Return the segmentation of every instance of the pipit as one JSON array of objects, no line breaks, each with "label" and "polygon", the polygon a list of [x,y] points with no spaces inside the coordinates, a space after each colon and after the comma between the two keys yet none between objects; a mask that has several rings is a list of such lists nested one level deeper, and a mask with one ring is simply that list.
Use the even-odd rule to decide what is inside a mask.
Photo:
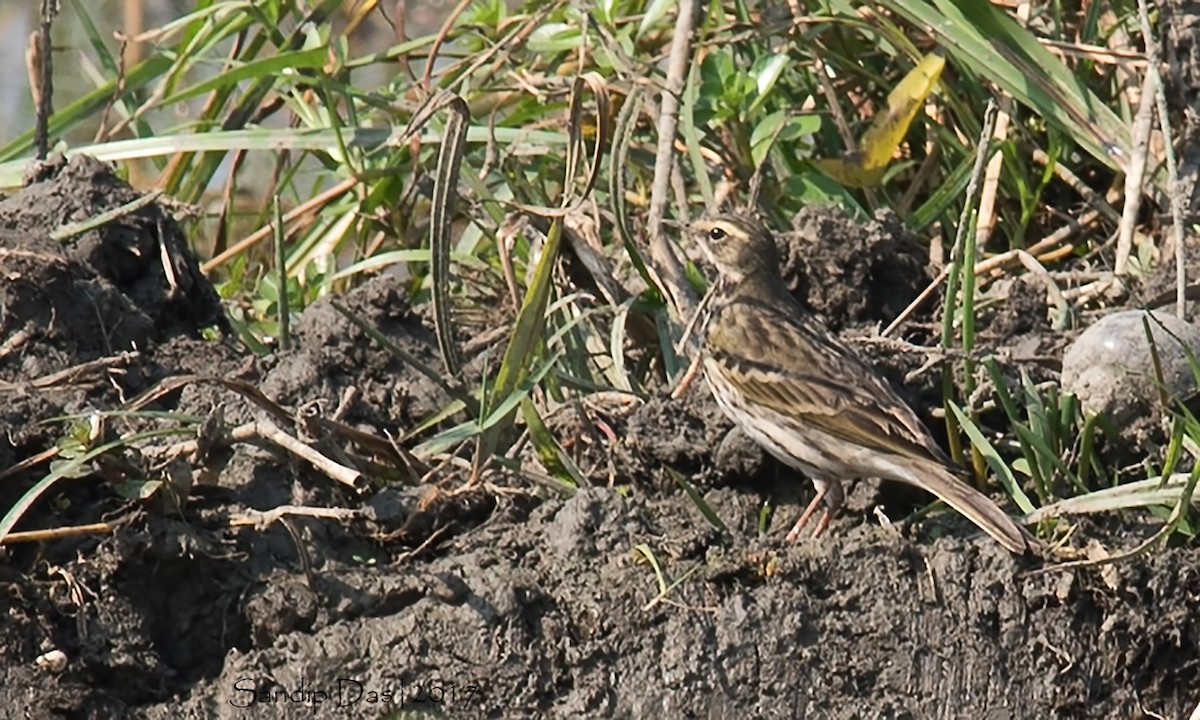
[{"label": "pipit", "polygon": [[786,536],[794,542],[823,500],[826,508],[812,536],[819,537],[844,502],[842,478],[873,477],[903,482],[927,490],[961,513],[1008,550],[1021,555],[1034,540],[987,497],[959,479],[957,470],[912,410],[883,379],[834,336],[786,290],[781,277],[778,249],[769,231],[759,221],[738,215],[725,215],[693,225],[719,277],[702,305],[698,328],[704,374],[719,406],[743,431],[782,463],[809,476],[818,493]]}]

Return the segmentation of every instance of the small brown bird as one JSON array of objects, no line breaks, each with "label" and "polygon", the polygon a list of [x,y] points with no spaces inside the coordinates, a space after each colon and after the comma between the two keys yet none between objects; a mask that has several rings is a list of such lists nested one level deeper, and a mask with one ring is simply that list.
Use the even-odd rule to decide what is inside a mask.
[{"label": "small brown bird", "polygon": [[720,275],[700,311],[699,332],[705,377],[720,407],[747,434],[781,462],[808,475],[818,492],[787,536],[793,542],[823,500],[826,508],[812,537],[820,535],[844,502],[841,478],[876,477],[908,483],[932,493],[972,521],[1009,551],[1021,555],[1034,540],[990,499],[959,479],[955,468],[910,407],[896,395],[889,385],[825,328],[791,296],[782,282],[777,245],[769,232],[759,221],[738,215],[724,215],[694,224],[702,246]]}]

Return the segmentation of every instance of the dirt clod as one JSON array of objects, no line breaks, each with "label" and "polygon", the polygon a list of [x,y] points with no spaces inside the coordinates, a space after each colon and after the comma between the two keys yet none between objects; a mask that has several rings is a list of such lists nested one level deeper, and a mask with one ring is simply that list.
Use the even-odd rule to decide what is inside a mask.
[{"label": "dirt clod", "polygon": [[814,207],[805,209],[793,219],[794,232],[779,237],[784,267],[783,273],[794,295],[803,303],[822,316],[832,329],[869,322],[891,322],[933,278],[927,273],[928,251],[902,228],[900,221],[893,213],[883,212],[872,222],[859,224],[842,212],[830,208]]}]

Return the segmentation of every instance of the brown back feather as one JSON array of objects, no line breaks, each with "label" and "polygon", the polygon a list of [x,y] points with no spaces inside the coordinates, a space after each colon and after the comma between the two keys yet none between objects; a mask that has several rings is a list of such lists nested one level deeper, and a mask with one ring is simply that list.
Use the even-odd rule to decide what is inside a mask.
[{"label": "brown back feather", "polygon": [[801,420],[835,437],[865,447],[910,458],[932,460],[949,467],[951,463],[912,410],[876,372],[856,357],[845,345],[810,320],[801,306],[784,291],[773,303],[751,294],[737,294],[716,308],[706,330],[706,348],[713,357],[738,375],[738,385],[748,400]]}]

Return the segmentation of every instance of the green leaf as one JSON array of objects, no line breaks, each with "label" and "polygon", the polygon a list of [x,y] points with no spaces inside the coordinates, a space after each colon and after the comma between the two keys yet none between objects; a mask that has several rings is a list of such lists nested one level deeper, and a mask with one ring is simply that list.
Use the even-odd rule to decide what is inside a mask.
[{"label": "green leaf", "polygon": [[871,216],[845,187],[821,173],[811,171],[786,178],[783,182],[783,194],[797,202],[800,206],[821,205],[839,205],[850,210],[860,218],[866,219]]},{"label": "green leaf", "polygon": [[[66,158],[82,154],[90,155],[102,161],[114,161],[165,156],[183,152],[229,151],[240,150],[274,151],[283,150],[339,152],[341,147],[371,150],[389,147],[404,132],[405,127],[361,127],[336,129],[282,128],[239,130],[186,133],[108,142],[66,149]],[[471,126],[467,132],[467,142],[481,144],[492,142],[512,145],[508,152],[520,156],[544,153],[547,146],[558,147],[567,143],[567,136],[560,132],[503,127]],[[20,186],[27,159],[0,163],[0,188]],[[435,144],[441,139],[431,131],[420,135],[423,143]],[[7,147],[20,149],[19,138]],[[0,159],[8,157],[0,148]],[[105,100],[112,100],[111,92]],[[50,131],[55,134],[53,122]]]},{"label": "green leaf", "polygon": [[530,35],[527,46],[530,51],[547,53],[560,52],[576,49],[582,41],[582,34],[577,26],[559,22],[542,24]]},{"label": "green leaf", "polygon": [[156,480],[154,481],[124,481],[116,483],[114,487],[116,494],[123,498],[131,500],[144,500],[150,498],[161,489],[163,482]]},{"label": "green leaf", "polygon": [[814,135],[821,129],[822,119],[819,114],[802,114],[791,117],[784,126],[778,137],[779,141],[790,141],[806,136]]},{"label": "green leaf", "polygon": [[762,106],[782,74],[787,68],[791,62],[789,56],[782,54],[772,54],[758,58],[751,70],[750,76],[754,79],[757,95],[747,111],[747,115],[753,114]]},{"label": "green leaf", "polygon": [[990,468],[995,472],[1008,495],[1015,501],[1023,513],[1028,514],[1034,512],[1034,506],[1015,479],[1010,468],[1004,461],[994,447],[984,436],[976,424],[953,401],[947,400],[947,404],[958,420],[959,424],[966,433],[972,444],[984,458]]},{"label": "green leaf", "polygon": [[783,125],[787,117],[787,111],[781,110],[765,115],[754,127],[751,134],[750,143],[753,163],[756,167],[761,165],[778,133],[782,132]]},{"label": "green leaf", "polygon": [[821,121],[818,115],[803,115],[796,117],[789,117],[789,111],[781,110],[766,115],[756,124],[751,134],[750,144],[753,161],[756,167],[763,163],[774,142],[782,142],[791,141],[803,136],[815,134],[820,129]]},{"label": "green leaf", "polygon": [[113,450],[141,442],[186,434],[188,429],[172,428],[162,429],[132,434],[94,448],[86,453],[67,462],[56,464],[49,473],[27,490],[8,510],[0,521],[0,544],[6,538],[20,519],[46,491],[63,478],[82,476],[84,469],[90,469],[91,461]]},{"label": "green leaf", "polygon": [[[556,218],[551,223],[548,235],[519,311],[516,322],[497,375],[494,395],[506,400],[525,376],[529,362],[544,339],[545,314],[552,288],[552,273],[560,250],[562,234],[562,220]],[[481,438],[480,451],[476,458],[476,466],[490,457],[493,452],[500,433],[510,424],[512,412],[510,408],[502,418],[486,428]],[[485,408],[485,413],[490,416],[492,408]]]},{"label": "green leaf", "polygon": [[651,1],[644,14],[638,28],[635,39],[640,41],[647,32],[661,21],[675,4],[675,0],[651,0]]}]

